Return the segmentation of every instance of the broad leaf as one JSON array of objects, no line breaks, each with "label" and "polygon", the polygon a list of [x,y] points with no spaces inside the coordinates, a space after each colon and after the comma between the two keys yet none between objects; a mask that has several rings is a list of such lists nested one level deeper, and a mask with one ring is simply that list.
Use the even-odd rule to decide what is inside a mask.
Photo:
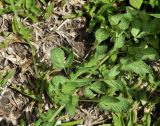
[{"label": "broad leaf", "polygon": [[137,61],[133,62],[126,64],[121,67],[122,70],[126,71],[135,72],[137,74],[144,75],[148,73],[151,74],[152,72],[151,68],[143,61]]},{"label": "broad leaf", "polygon": [[106,68],[102,70],[102,74],[105,79],[113,79],[120,73],[119,68],[120,70],[120,65],[117,65],[115,66],[109,70],[106,69]]},{"label": "broad leaf", "polygon": [[99,104],[100,108],[104,109],[105,110],[110,110],[114,112],[121,113],[119,112],[124,112],[129,110],[131,106],[131,103],[125,99],[121,97],[117,97],[107,96],[103,96],[100,100]]},{"label": "broad leaf", "polygon": [[152,16],[156,18],[160,18],[160,14],[150,14],[148,15]]},{"label": "broad leaf", "polygon": [[140,20],[136,19],[137,20],[133,21],[132,25],[131,34],[134,36],[132,37],[136,37],[139,33],[141,30],[142,22]]},{"label": "broad leaf", "polygon": [[156,6],[158,6],[158,0],[150,0],[150,4],[152,7],[153,8]]},{"label": "broad leaf", "polygon": [[65,67],[65,55],[64,51],[60,48],[53,48],[51,51],[51,60],[53,67],[53,68],[60,69],[64,69]]},{"label": "broad leaf", "polygon": [[116,37],[114,41],[115,41],[114,47],[113,50],[116,51],[118,49],[122,48],[124,46],[125,40],[125,36],[121,33],[122,34],[115,33],[119,35],[116,35]]},{"label": "broad leaf", "polygon": [[98,42],[99,43],[100,43],[105,40],[109,38],[110,34],[109,30],[105,28],[101,28],[97,30],[95,34],[95,37]]},{"label": "broad leaf", "polygon": [[90,98],[94,98],[96,95],[96,93],[101,94],[103,94],[105,90],[105,87],[103,83],[102,82],[98,82],[98,81],[94,83],[89,86],[88,85],[85,89],[85,93],[84,91],[85,96],[89,97]]},{"label": "broad leaf", "polygon": [[142,5],[143,1],[144,0],[129,0],[130,5],[137,9],[140,9]]},{"label": "broad leaf", "polygon": [[154,60],[158,60],[159,59],[159,55],[157,51],[154,49],[150,47],[148,48],[134,47],[129,47],[128,50],[128,54],[129,54],[135,57],[136,60],[148,60],[146,59]]},{"label": "broad leaf", "polygon": [[53,77],[51,81],[49,83],[48,88],[48,92],[49,96],[52,96],[50,97],[54,96],[54,94],[59,92],[61,90],[62,86],[61,85],[66,83],[68,80],[66,77],[57,75],[58,76]]},{"label": "broad leaf", "polygon": [[113,25],[118,25],[120,21],[123,16],[122,14],[119,14],[115,15],[111,15],[108,17],[109,19],[110,24]]},{"label": "broad leaf", "polygon": [[70,98],[67,104],[66,105],[66,109],[70,116],[73,116],[74,115],[76,111],[76,107],[78,103],[79,98],[78,97],[73,95],[74,96],[70,96]]},{"label": "broad leaf", "polygon": [[125,95],[127,93],[126,89],[126,85],[120,80],[104,80],[104,81],[108,86],[112,88],[116,91],[122,91]]}]

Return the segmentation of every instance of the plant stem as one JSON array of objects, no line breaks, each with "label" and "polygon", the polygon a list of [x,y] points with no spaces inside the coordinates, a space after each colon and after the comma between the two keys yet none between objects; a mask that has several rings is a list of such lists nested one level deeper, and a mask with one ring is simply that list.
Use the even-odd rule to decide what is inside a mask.
[{"label": "plant stem", "polygon": [[81,120],[77,120],[75,121],[64,123],[62,123],[61,126],[72,126],[78,124],[79,124],[83,121]]},{"label": "plant stem", "polygon": [[54,114],[50,119],[49,122],[53,121],[54,119],[61,111],[62,110],[64,109],[65,105],[64,105],[60,107]]}]

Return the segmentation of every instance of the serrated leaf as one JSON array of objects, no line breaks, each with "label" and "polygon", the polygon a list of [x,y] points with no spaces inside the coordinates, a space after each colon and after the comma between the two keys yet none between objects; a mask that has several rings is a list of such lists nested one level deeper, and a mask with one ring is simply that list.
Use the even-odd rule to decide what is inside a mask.
[{"label": "serrated leaf", "polygon": [[84,91],[85,96],[91,98],[91,99],[95,97],[96,94],[94,93],[103,94],[104,92],[105,87],[104,84],[102,82],[98,82],[98,81],[94,83],[89,86],[88,85],[85,89],[85,93]]},{"label": "serrated leaf", "polygon": [[101,28],[97,30],[95,34],[95,37],[98,42],[99,45],[102,41],[103,41],[109,38],[110,34],[108,30],[109,29],[103,28]]},{"label": "serrated leaf", "polygon": [[51,95],[51,97],[56,93],[60,91],[62,87],[61,84],[65,84],[68,80],[67,78],[63,76],[58,75],[54,77],[53,77],[51,81],[49,82],[48,89],[48,93],[50,97]]},{"label": "serrated leaf", "polygon": [[104,80],[105,83],[116,91],[121,91],[126,94],[127,93],[126,89],[126,85],[120,80]]},{"label": "serrated leaf", "polygon": [[75,89],[78,88],[83,87],[81,86],[89,85],[90,84],[92,80],[90,79],[85,78],[83,79],[79,79],[72,81],[74,80],[71,80],[66,83],[62,85],[62,92],[66,94],[73,94]]},{"label": "serrated leaf", "polygon": [[142,5],[143,1],[144,0],[129,0],[130,5],[137,9],[140,9]]},{"label": "serrated leaf", "polygon": [[148,73],[151,74],[152,72],[151,68],[143,61],[137,61],[133,62],[126,64],[121,67],[122,70],[126,71],[135,72],[137,74],[144,75]]},{"label": "serrated leaf", "polygon": [[114,67],[109,70],[105,69],[102,71],[102,74],[105,79],[114,79],[120,72],[120,65],[115,65]]},{"label": "serrated leaf", "polygon": [[76,107],[78,103],[79,98],[77,97],[79,96],[71,96],[67,104],[66,105],[66,109],[70,116],[73,116],[74,115],[76,111]]},{"label": "serrated leaf", "polygon": [[53,48],[51,51],[51,60],[53,67],[53,68],[58,69],[64,69],[65,67],[65,55],[64,51],[60,48]]},{"label": "serrated leaf", "polygon": [[122,114],[120,113],[116,115],[117,114],[112,113],[114,126],[125,126]]},{"label": "serrated leaf", "polygon": [[128,54],[133,55],[134,56],[136,60],[148,60],[146,59],[154,60],[158,60],[159,59],[159,55],[157,51],[154,49],[150,47],[148,48],[134,47],[129,47],[128,50]]},{"label": "serrated leaf", "polygon": [[129,110],[131,106],[131,103],[125,99],[121,97],[116,97],[108,96],[104,96],[100,99],[99,104],[100,108],[104,109],[105,110],[110,110],[114,112],[121,113],[119,112],[124,112]]}]

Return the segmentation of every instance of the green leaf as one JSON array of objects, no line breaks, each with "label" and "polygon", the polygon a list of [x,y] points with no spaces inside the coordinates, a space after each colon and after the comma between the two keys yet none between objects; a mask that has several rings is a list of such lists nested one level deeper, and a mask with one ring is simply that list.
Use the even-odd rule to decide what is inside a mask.
[{"label": "green leaf", "polygon": [[126,6],[127,13],[133,15],[131,16],[136,16],[138,14],[138,10],[135,9],[129,6],[127,8]]},{"label": "green leaf", "polygon": [[48,93],[50,97],[51,95],[51,97],[55,95],[53,94],[60,92],[60,91],[62,87],[61,85],[63,84],[63,85],[69,80],[67,78],[63,76],[58,75],[54,77],[53,77],[51,81],[49,82],[48,89]]},{"label": "green leaf", "polygon": [[92,17],[89,23],[89,32],[91,33],[93,30],[97,22],[98,21],[93,18]]},{"label": "green leaf", "polygon": [[47,6],[46,11],[44,16],[46,20],[48,18],[51,16],[54,6],[53,3],[51,3]]},{"label": "green leaf", "polygon": [[15,70],[13,68],[12,70],[6,71],[0,71],[0,86],[4,86],[10,78],[14,76],[15,72]]},{"label": "green leaf", "polygon": [[19,23],[18,18],[19,17],[15,16],[14,15],[12,25],[12,29],[14,33],[18,33],[20,28],[19,24],[20,22]]},{"label": "green leaf", "polygon": [[58,69],[64,69],[65,67],[65,55],[64,51],[60,48],[53,48],[51,51],[51,60],[53,67],[53,68]]},{"label": "green leaf", "polygon": [[87,78],[82,78],[84,79],[71,80],[66,83],[62,85],[62,92],[66,94],[73,94],[75,89],[78,88],[82,87],[86,85],[89,85],[90,84],[92,80]]},{"label": "green leaf", "polygon": [[132,25],[131,34],[135,37],[139,34],[141,30],[142,22],[139,20],[137,19],[133,21]]},{"label": "green leaf", "polygon": [[21,25],[19,32],[19,33],[22,37],[23,38],[27,40],[27,39],[31,39],[31,36],[32,30],[27,28],[26,27]]},{"label": "green leaf", "polygon": [[104,109],[105,110],[110,110],[114,112],[120,113],[121,112],[125,112],[129,110],[131,106],[131,103],[125,99],[121,97],[117,97],[107,96],[102,96],[99,101],[99,104],[100,108]]},{"label": "green leaf", "polygon": [[38,7],[32,6],[30,10],[31,12],[37,16],[39,16],[41,12],[41,11]]},{"label": "green leaf", "polygon": [[96,53],[97,55],[101,55],[105,53],[106,53],[106,52],[108,49],[107,45],[100,45],[96,46]]},{"label": "green leaf", "polygon": [[159,55],[157,51],[153,48],[149,47],[149,48],[133,47],[129,47],[128,50],[128,54],[129,54],[135,57],[136,60],[149,60],[147,59],[154,60],[158,60],[159,59]]},{"label": "green leaf", "polygon": [[111,25],[117,25],[120,21],[123,16],[122,14],[115,14],[117,15],[112,15],[108,16],[109,21]]},{"label": "green leaf", "polygon": [[109,38],[110,34],[108,29],[104,28],[101,28],[97,30],[95,34],[95,37],[98,42],[99,45],[102,41],[103,41]]},{"label": "green leaf", "polygon": [[160,41],[158,36],[153,37],[155,38],[149,38],[147,41],[153,48],[158,49],[159,49],[159,43]]},{"label": "green leaf", "polygon": [[122,30],[127,30],[129,28],[130,22],[130,21],[124,18],[123,17],[118,25],[118,27]]},{"label": "green leaf", "polygon": [[125,95],[127,93],[126,89],[126,85],[120,80],[104,80],[105,83],[116,91],[122,91]]},{"label": "green leaf", "polygon": [[148,73],[151,74],[152,72],[151,68],[143,61],[137,61],[133,62],[126,64],[121,67],[122,70],[126,71],[135,72],[137,74],[144,75]]},{"label": "green leaf", "polygon": [[96,15],[96,16],[101,15],[105,13],[107,12],[105,11],[108,11],[111,6],[112,8],[112,4],[110,3],[106,3],[108,4],[104,4],[98,11]]},{"label": "green leaf", "polygon": [[116,76],[120,73],[119,68],[120,70],[120,65],[115,65],[114,67],[109,70],[106,69],[106,68],[102,70],[102,74],[105,79],[115,79]]},{"label": "green leaf", "polygon": [[160,14],[154,14],[156,13],[152,14],[148,14],[151,16],[152,16],[156,18],[160,18]]},{"label": "green leaf", "polygon": [[[125,40],[125,35],[121,33],[121,34],[116,35],[116,37],[114,41],[115,41],[115,42],[114,46],[113,51],[117,51],[115,50],[122,48],[124,46]],[[116,32],[116,34],[117,34],[117,33]]]},{"label": "green leaf", "polygon": [[130,5],[137,9],[140,9],[142,5],[143,1],[144,0],[129,0]]},{"label": "green leaf", "polygon": [[116,115],[117,114],[112,113],[114,126],[125,126],[122,114],[121,113]]},{"label": "green leaf", "polygon": [[84,95],[87,97],[91,98],[91,99],[95,97],[96,95],[96,93],[101,94],[103,94],[105,89],[105,87],[103,83],[99,81],[98,81],[94,83],[89,86],[88,85],[85,89]]},{"label": "green leaf", "polygon": [[153,8],[156,6],[158,6],[158,1],[156,0],[150,0],[150,4],[152,7]]},{"label": "green leaf", "polygon": [[72,65],[74,59],[74,55],[73,51],[70,51],[68,52],[69,54],[67,58],[65,66],[66,68],[70,68]]},{"label": "green leaf", "polygon": [[73,116],[74,115],[76,111],[76,107],[78,103],[79,98],[76,96],[71,96],[67,104],[66,105],[66,109],[70,116]]},{"label": "green leaf", "polygon": [[33,0],[25,0],[25,3],[26,9],[30,9],[32,6],[34,2]]}]

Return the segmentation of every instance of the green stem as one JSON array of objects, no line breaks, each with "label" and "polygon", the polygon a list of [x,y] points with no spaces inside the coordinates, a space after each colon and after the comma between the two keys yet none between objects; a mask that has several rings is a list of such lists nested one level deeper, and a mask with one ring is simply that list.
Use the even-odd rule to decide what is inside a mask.
[{"label": "green stem", "polygon": [[77,120],[75,121],[64,123],[62,123],[61,126],[72,126],[78,124],[79,124],[83,121],[81,120]]},{"label": "green stem", "polygon": [[32,51],[32,55],[33,65],[35,70],[36,78],[38,78],[38,70],[36,66],[36,61],[34,57],[35,55],[35,51],[30,41],[28,41],[29,46],[30,46]]},{"label": "green stem", "polygon": [[65,105],[64,105],[60,107],[54,114],[50,119],[49,122],[53,121],[56,116],[64,109]]}]

